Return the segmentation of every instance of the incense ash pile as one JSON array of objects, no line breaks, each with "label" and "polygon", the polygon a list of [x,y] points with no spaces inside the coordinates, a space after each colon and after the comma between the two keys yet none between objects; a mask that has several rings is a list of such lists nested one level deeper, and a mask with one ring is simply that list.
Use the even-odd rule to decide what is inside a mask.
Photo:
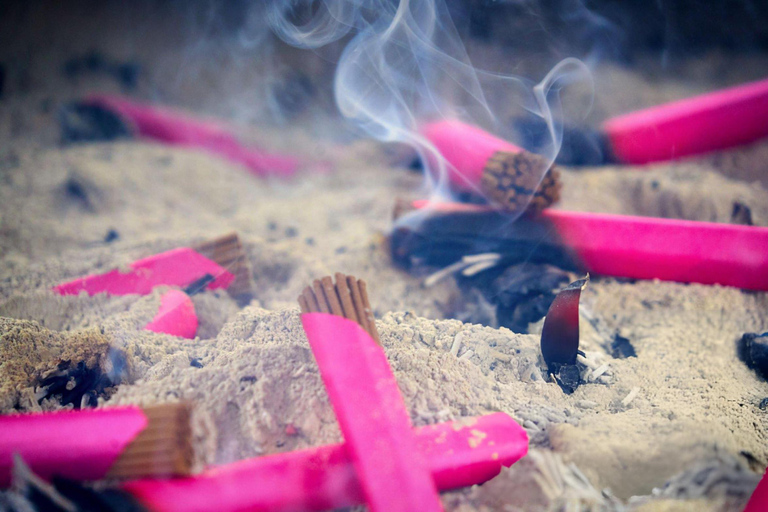
[{"label": "incense ash pile", "polygon": [[[729,287],[594,277],[581,295],[580,318],[583,382],[571,395],[549,380],[540,349],[541,321],[527,321],[527,312],[506,321],[482,294],[493,286],[451,272],[424,285],[433,268],[410,274],[393,264],[387,243],[395,198],[413,196],[423,183],[421,175],[391,165],[388,149],[368,141],[329,145],[300,131],[246,134],[276,148],[302,148],[301,157],[328,160],[334,172],[307,172],[290,181],[257,178],[238,165],[200,151],[131,140],[59,147],[37,125],[56,124],[55,113],[41,113],[29,96],[0,101],[0,134],[0,157],[0,413],[186,401],[194,405],[193,436],[199,463],[224,463],[343,440],[301,323],[296,297],[302,295],[310,312],[324,309],[309,302],[323,290],[304,290],[316,277],[335,273],[339,298],[349,297],[362,324],[364,313],[372,312],[378,337],[396,377],[414,427],[499,411],[507,412],[528,431],[532,453],[485,485],[441,494],[446,510],[461,512],[585,510],[596,511],[736,510],[745,504],[768,461],[768,386],[738,358],[737,342],[744,334],[768,331],[768,295]],[[768,226],[768,191],[763,183],[739,178],[746,168],[768,173],[764,143],[715,156],[658,165],[641,172],[611,167],[576,170],[560,166],[560,201],[555,208]],[[126,268],[129,262],[179,247],[189,247],[236,230],[252,273],[237,295],[207,288],[191,296],[199,322],[194,340],[143,330],[157,312],[165,287],[145,296],[57,295],[50,288],[80,276]],[[669,87],[617,70],[629,87],[619,88],[597,110],[609,113],[621,107],[621,96],[654,100],[696,93],[678,82]],[[583,276],[554,268],[530,270],[550,284],[526,297],[529,302]],[[354,277],[365,281],[370,301],[357,308]],[[516,321],[524,335],[498,325]]]}]

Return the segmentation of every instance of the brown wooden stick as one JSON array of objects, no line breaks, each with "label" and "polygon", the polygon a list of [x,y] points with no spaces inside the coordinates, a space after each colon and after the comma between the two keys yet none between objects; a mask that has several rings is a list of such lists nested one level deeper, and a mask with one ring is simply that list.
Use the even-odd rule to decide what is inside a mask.
[{"label": "brown wooden stick", "polygon": [[319,305],[313,291],[311,287],[306,287],[303,292],[303,295],[308,304],[309,312],[319,312],[320,310]]},{"label": "brown wooden stick", "polygon": [[310,309],[308,303],[306,299],[303,295],[300,295],[297,300],[298,300],[300,307],[302,313],[309,313]]},{"label": "brown wooden stick", "polygon": [[364,307],[364,311],[368,327],[368,331],[371,336],[377,343],[381,344],[378,332],[375,323],[375,319],[369,302],[366,283],[362,280],[357,280],[360,287],[360,292]]},{"label": "brown wooden stick", "polygon": [[334,288],[333,280],[329,275],[321,279],[324,291],[332,314],[343,317],[344,313],[335,287]]},{"label": "brown wooden stick", "polygon": [[315,297],[318,303],[320,312],[327,313],[331,313],[329,305],[325,297],[322,284],[319,280],[315,280],[312,285]]},{"label": "brown wooden stick", "polygon": [[367,318],[364,312],[364,306],[357,280],[354,276],[347,276],[347,280],[358,319],[358,321],[365,330],[370,333],[370,330],[367,324]]},{"label": "brown wooden stick", "polygon": [[341,273],[335,273],[337,292],[339,296],[345,317],[358,323],[361,323],[355,310],[347,280],[347,276]]}]

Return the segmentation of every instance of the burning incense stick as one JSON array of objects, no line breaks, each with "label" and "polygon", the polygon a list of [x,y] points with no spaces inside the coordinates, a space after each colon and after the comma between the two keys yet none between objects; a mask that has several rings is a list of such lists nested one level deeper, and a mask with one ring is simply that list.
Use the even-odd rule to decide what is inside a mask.
[{"label": "burning incense stick", "polygon": [[[182,479],[134,481],[125,484],[121,487],[149,509],[158,512],[181,510],[191,512],[215,509],[227,511],[240,510],[282,512],[306,512],[350,507],[364,503],[363,491],[345,444],[335,444],[250,459],[225,466],[215,467],[202,474]],[[416,448],[425,459],[436,486],[441,491],[482,483],[496,476],[502,467],[508,467],[526,454],[528,443],[526,432],[504,412],[489,415],[414,429]]]},{"label": "burning incense stick", "polygon": [[593,274],[641,279],[657,279],[690,283],[717,284],[755,290],[768,290],[768,228],[644,217],[547,210],[535,218],[524,217],[514,220],[486,206],[449,203],[431,204],[418,201],[412,205],[416,210],[400,218],[391,236],[390,244],[394,260],[406,267],[421,265],[446,266],[469,254],[489,252],[499,253],[504,263],[511,264],[523,262],[548,263],[570,270],[587,271]]},{"label": "burning incense stick", "polygon": [[187,294],[179,290],[170,290],[161,296],[161,303],[158,311],[153,320],[146,325],[144,329],[190,339],[194,338],[198,325],[198,320],[193,303]]},{"label": "burning incense stick", "polygon": [[189,406],[177,403],[143,408],[138,407],[68,411],[2,416],[0,421],[0,486],[4,487],[10,484],[14,454],[19,454],[38,476],[49,479],[54,475],[77,480],[92,480],[149,476],[185,475],[191,472],[193,456]]},{"label": "burning incense stick", "polygon": [[201,288],[216,289],[233,287],[234,291],[241,293],[250,289],[250,273],[244,251],[236,234],[232,233],[214,240],[202,243],[194,248],[182,247],[135,261],[129,265],[131,271],[125,272],[116,269],[104,274],[93,274],[54,286],[55,291],[62,295],[76,295],[83,291],[91,295],[106,293],[114,295],[139,294],[147,295],[157,286],[163,285],[185,287],[198,282]]},{"label": "burning incense stick", "polygon": [[[312,288],[306,288],[299,303],[307,311],[302,316],[302,322],[325,384],[369,508],[374,511],[423,511],[442,510],[435,484],[431,478],[426,461],[417,451],[405,405],[383,351],[374,338],[375,327],[367,299],[366,287],[350,277],[337,275],[336,288],[332,286],[329,277],[314,282]],[[350,286],[357,322],[346,318],[339,299],[338,288],[343,288],[345,281],[348,285],[356,281],[358,286]],[[314,303],[308,295],[313,295],[320,312],[309,312],[309,305]],[[355,297],[355,289],[360,297]]]},{"label": "burning incense stick", "polygon": [[105,95],[93,95],[85,99],[84,104],[96,106],[117,113],[138,135],[170,144],[203,149],[243,165],[255,174],[289,176],[295,173],[300,165],[299,159],[291,156],[270,154],[257,149],[244,147],[227,128],[209,121],[200,120],[173,110],[139,103],[122,97]]},{"label": "burning incense stick", "polygon": [[421,132],[440,152],[448,164],[448,176],[454,186],[462,190],[479,191],[494,205],[510,212],[521,212],[527,209],[537,212],[559,200],[561,185],[558,171],[544,158],[519,148],[476,127],[452,119],[428,124],[422,127]]}]

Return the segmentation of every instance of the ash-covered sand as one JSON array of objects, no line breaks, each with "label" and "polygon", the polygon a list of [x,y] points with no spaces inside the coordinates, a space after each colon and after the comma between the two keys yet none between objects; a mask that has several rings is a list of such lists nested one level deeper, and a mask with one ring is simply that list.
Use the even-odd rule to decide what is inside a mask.
[{"label": "ash-covered sand", "polygon": [[[132,141],[88,145],[63,149],[4,142],[0,170],[0,317],[0,413],[62,407],[36,384],[57,370],[61,361],[81,362],[107,379],[99,405],[145,404],[184,399],[197,404],[198,446],[206,461],[219,463],[340,440],[340,434],[301,326],[295,297],[313,278],[339,271],[367,280],[382,341],[416,426],[500,410],[509,413],[527,429],[533,454],[484,486],[444,494],[447,510],[552,510],[569,500],[582,503],[586,510],[620,510],[631,496],[647,495],[669,483],[652,498],[632,499],[631,510],[739,510],[768,462],[768,422],[760,404],[768,394],[768,386],[736,358],[736,341],[743,333],[768,331],[767,294],[714,286],[594,278],[582,296],[582,347],[593,370],[607,363],[610,369],[569,395],[545,380],[536,334],[523,335],[448,319],[461,292],[451,278],[432,287],[393,266],[385,246],[395,197],[415,197],[422,186],[419,175],[388,165],[384,149],[366,141],[329,148],[295,133],[265,135],[263,139],[334,164],[335,172],[308,172],[289,182],[257,179],[243,169],[206,154]],[[761,184],[734,180],[733,166],[765,171],[766,144],[730,153],[646,170],[611,168],[564,172],[562,208],[768,225],[768,193]],[[160,290],[147,297],[58,297],[49,288],[61,281],[122,266],[139,257],[236,230],[244,241],[256,290],[250,303],[239,303],[222,291],[193,296],[200,322],[197,339],[191,341],[141,330],[156,312]],[[616,333],[632,342],[638,357],[612,358],[610,345]],[[119,233],[116,241],[103,242],[110,229]]]}]

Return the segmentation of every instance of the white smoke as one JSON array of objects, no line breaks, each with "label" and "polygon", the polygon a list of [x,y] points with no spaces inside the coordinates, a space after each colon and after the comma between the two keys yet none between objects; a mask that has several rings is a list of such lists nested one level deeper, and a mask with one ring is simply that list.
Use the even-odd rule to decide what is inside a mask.
[{"label": "white smoke", "polygon": [[[442,119],[456,119],[477,125],[520,146],[509,122],[511,117],[522,118],[533,117],[546,122],[549,136],[540,146],[525,148],[547,158],[551,166],[560,148],[562,111],[559,92],[563,86],[578,80],[590,80],[590,72],[578,59],[566,59],[560,63],[538,84],[524,78],[475,69],[443,0],[273,0],[267,7],[267,18],[274,32],[285,42],[300,48],[314,49],[348,38],[338,62],[334,86],[335,98],[340,112],[378,140],[411,144],[419,153],[422,161],[437,167],[426,173],[430,190],[438,194],[444,192],[445,164],[431,145],[418,131],[423,122]],[[541,178],[550,166],[540,169]],[[496,91],[491,97],[487,91]]]}]

